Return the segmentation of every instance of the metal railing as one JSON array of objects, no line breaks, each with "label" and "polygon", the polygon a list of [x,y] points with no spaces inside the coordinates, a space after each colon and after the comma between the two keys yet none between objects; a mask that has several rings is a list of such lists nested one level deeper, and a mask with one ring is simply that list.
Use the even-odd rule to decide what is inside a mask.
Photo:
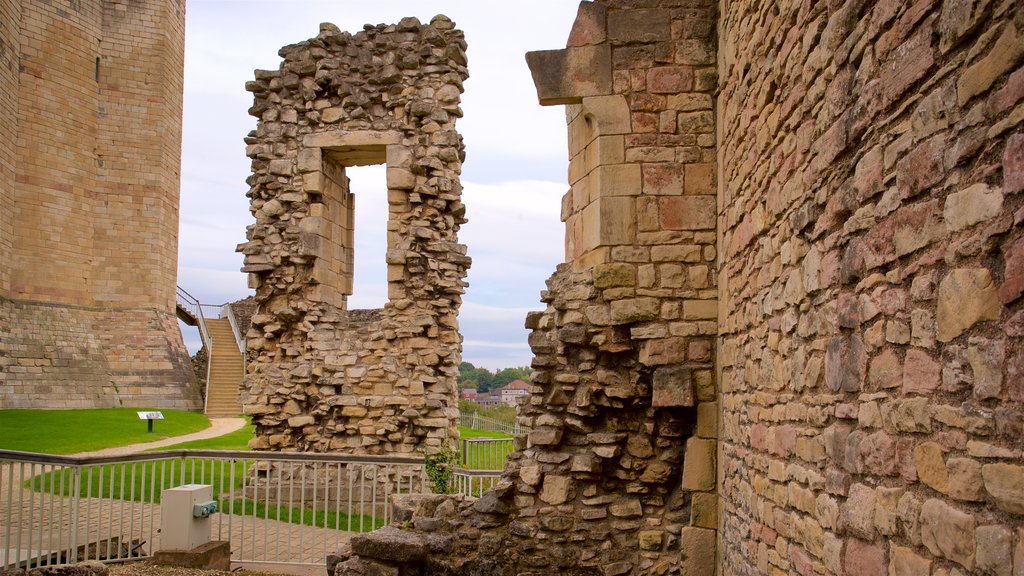
[{"label": "metal railing", "polygon": [[503,470],[509,455],[514,449],[514,441],[510,438],[467,438],[462,440],[462,449],[460,453],[460,465],[466,469],[476,471],[495,470],[499,471]]},{"label": "metal railing", "polygon": [[212,485],[219,512],[211,516],[212,539],[231,541],[232,561],[322,565],[325,555],[337,549],[354,531],[369,531],[390,522],[390,496],[426,492],[423,459],[319,454],[176,450],[117,457],[71,457],[0,450],[0,568],[38,566],[92,559],[106,562],[149,557],[160,548],[160,493],[165,489],[191,483]]},{"label": "metal railing", "polygon": [[220,318],[227,318],[231,327],[238,348],[243,358],[243,373],[244,371],[245,362],[244,360],[246,349],[245,336],[242,334],[236,318],[229,302],[221,306],[220,313]]},{"label": "metal railing", "polygon": [[465,414],[460,413],[459,420],[459,425],[473,429],[501,432],[513,435],[517,435],[524,434],[529,432],[529,428],[521,425],[517,422],[504,422],[481,416],[477,413],[476,412]]},{"label": "metal railing", "polygon": [[463,494],[476,497],[480,497],[485,492],[493,488],[501,478],[501,472],[490,470],[469,470],[461,468],[456,468],[453,473],[454,493]]}]

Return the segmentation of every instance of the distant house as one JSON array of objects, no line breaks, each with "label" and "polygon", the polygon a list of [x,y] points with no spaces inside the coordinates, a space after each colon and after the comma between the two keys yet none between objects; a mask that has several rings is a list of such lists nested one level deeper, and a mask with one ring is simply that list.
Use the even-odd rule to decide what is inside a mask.
[{"label": "distant house", "polygon": [[498,388],[496,392],[500,393],[500,401],[510,405],[515,406],[524,400],[529,394],[530,384],[520,379],[517,379],[504,386]]},{"label": "distant house", "polygon": [[479,394],[478,394],[475,400],[477,404],[483,407],[489,407],[498,405],[501,401],[501,394],[496,390]]},{"label": "distant house", "polygon": [[476,402],[478,397],[478,393],[477,389],[473,388],[464,388],[460,390],[460,400],[465,400],[469,401]]}]

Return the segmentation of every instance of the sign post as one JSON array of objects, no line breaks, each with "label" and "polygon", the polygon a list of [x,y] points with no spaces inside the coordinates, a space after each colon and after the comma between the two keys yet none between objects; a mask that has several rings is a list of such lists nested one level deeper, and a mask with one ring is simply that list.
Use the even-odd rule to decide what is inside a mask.
[{"label": "sign post", "polygon": [[153,430],[153,424],[154,420],[164,419],[162,413],[158,411],[154,411],[150,412],[139,411],[137,412],[139,419],[147,420],[147,432],[152,434]]}]

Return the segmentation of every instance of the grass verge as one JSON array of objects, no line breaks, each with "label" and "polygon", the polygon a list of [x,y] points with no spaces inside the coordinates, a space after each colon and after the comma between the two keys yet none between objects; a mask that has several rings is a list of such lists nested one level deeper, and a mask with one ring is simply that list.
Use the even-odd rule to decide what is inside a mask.
[{"label": "grass verge", "polygon": [[0,449],[14,450],[54,454],[71,454],[158,440],[199,431],[209,427],[211,423],[203,413],[175,410],[161,410],[165,419],[154,421],[154,433],[147,433],[147,422],[138,418],[137,412],[152,410],[131,408],[114,408],[108,409],[56,410],[30,410],[18,409],[0,410]]}]

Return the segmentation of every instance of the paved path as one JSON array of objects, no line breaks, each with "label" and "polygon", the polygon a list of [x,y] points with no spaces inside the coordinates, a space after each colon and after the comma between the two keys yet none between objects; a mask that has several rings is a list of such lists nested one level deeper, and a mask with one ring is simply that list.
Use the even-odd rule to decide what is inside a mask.
[{"label": "paved path", "polygon": [[196,440],[215,438],[238,430],[246,424],[245,418],[210,418],[211,426],[201,431],[189,434],[167,438],[157,441],[110,448],[96,451],[73,454],[75,456],[97,457],[102,456],[122,456]]}]

